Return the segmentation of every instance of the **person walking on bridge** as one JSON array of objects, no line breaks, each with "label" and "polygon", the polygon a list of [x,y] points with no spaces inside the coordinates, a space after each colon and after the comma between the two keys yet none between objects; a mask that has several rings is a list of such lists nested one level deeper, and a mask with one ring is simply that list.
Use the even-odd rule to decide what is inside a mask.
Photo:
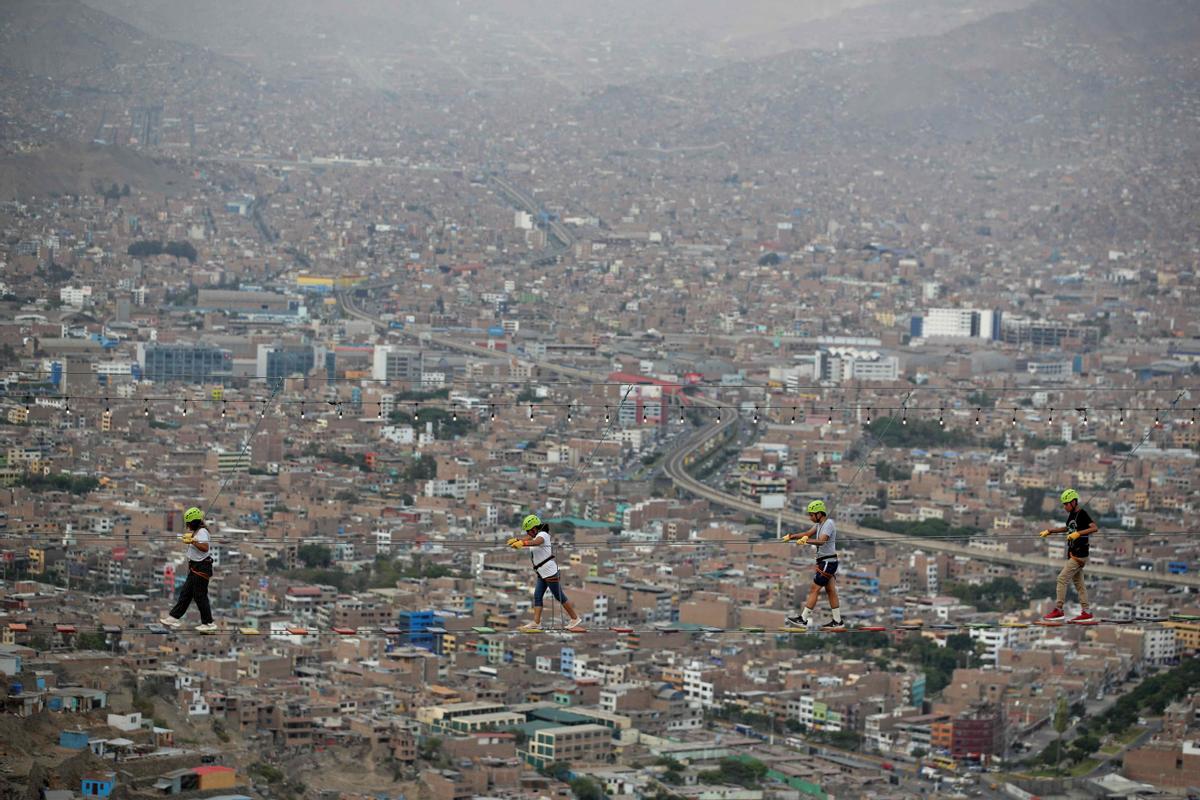
[{"label": "person walking on bridge", "polygon": [[812,545],[816,547],[815,575],[805,604],[798,617],[786,617],[786,626],[808,628],[812,614],[823,589],[828,598],[833,618],[820,627],[824,629],[839,629],[844,626],[835,579],[838,566],[836,547],[837,532],[835,523],[827,514],[826,504],[821,500],[815,500],[809,503],[806,510],[813,526],[803,533],[791,533],[784,537],[784,541],[794,541],[801,545]]},{"label": "person walking on bridge", "polygon": [[188,575],[178,597],[178,601],[168,614],[160,619],[160,623],[170,628],[180,628],[181,622],[193,599],[200,613],[201,623],[195,627],[196,632],[209,633],[216,631],[208,595],[209,582],[213,574],[213,559],[210,550],[210,533],[205,525],[201,508],[191,507],[184,512],[185,532],[181,540],[187,547]]},{"label": "person walking on bridge", "polygon": [[1068,621],[1078,623],[1092,620],[1083,573],[1089,553],[1089,537],[1098,531],[1098,526],[1085,509],[1080,506],[1078,492],[1071,487],[1061,492],[1060,501],[1068,515],[1066,523],[1063,527],[1049,528],[1038,533],[1043,538],[1055,534],[1066,533],[1068,560],[1060,572],[1057,579],[1055,608],[1043,618],[1049,621],[1060,620],[1065,616],[1063,609],[1069,582],[1074,584],[1081,607],[1081,613]]},{"label": "person walking on bridge", "polygon": [[542,522],[536,514],[529,514],[522,521],[523,535],[509,538],[506,544],[515,549],[528,548],[536,579],[533,601],[533,620],[520,628],[524,632],[535,632],[541,629],[544,596],[547,588],[571,617],[565,628],[573,632],[582,632],[583,624],[574,607],[568,600],[560,585],[560,574],[555,558],[548,524]]}]

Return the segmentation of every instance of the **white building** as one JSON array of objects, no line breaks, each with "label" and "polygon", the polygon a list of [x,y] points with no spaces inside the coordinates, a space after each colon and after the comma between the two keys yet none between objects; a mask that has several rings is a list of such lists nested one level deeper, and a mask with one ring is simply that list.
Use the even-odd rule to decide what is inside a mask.
[{"label": "white building", "polygon": [[1178,656],[1178,648],[1175,628],[1154,626],[1144,629],[1143,644],[1143,659],[1150,664],[1164,664],[1173,662]]},{"label": "white building", "polygon": [[403,347],[395,345],[381,345],[376,347],[373,354],[372,380],[399,380],[411,382],[421,382],[423,373],[423,352],[419,348]]},{"label": "white building", "polygon": [[715,705],[714,696],[714,683],[703,679],[703,673],[699,666],[693,663],[684,669],[684,692],[689,702],[694,704],[698,704],[704,707],[711,707]]},{"label": "white building", "polygon": [[63,304],[77,308],[81,308],[92,296],[92,286],[86,286],[74,287],[72,286],[65,286],[60,289],[60,300]]}]

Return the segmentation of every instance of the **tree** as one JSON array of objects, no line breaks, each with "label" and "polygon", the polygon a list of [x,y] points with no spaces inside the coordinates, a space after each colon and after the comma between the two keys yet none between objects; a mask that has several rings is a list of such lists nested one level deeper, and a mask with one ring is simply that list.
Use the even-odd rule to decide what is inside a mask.
[{"label": "tree", "polygon": [[331,563],[331,552],[329,548],[325,546],[316,544],[308,544],[300,547],[297,553],[298,557],[304,564],[307,568],[326,567]]},{"label": "tree", "polygon": [[600,784],[592,778],[584,776],[580,776],[570,780],[569,785],[573,793],[578,800],[603,800],[607,796]]},{"label": "tree", "polygon": [[1042,509],[1045,492],[1042,488],[1030,487],[1022,490],[1022,516],[1029,518],[1040,518],[1044,516]]},{"label": "tree", "polygon": [[1068,726],[1069,718],[1069,709],[1067,700],[1065,696],[1059,696],[1053,718],[1053,727],[1057,734],[1055,753],[1055,772],[1058,773],[1060,763],[1062,736]]}]

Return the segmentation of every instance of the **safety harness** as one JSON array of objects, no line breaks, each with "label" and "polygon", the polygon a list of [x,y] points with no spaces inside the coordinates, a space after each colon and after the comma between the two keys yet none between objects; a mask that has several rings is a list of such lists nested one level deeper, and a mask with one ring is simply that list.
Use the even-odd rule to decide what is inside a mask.
[{"label": "safety harness", "polygon": [[[546,558],[539,562],[534,562],[534,555],[530,552],[530,557],[535,573],[540,577],[539,569],[543,566],[551,561],[555,560],[554,547],[553,542],[550,543],[550,555]],[[547,582],[554,582],[558,581],[557,570],[555,575],[549,578],[542,578]],[[548,533],[548,528],[543,528],[539,529],[535,529],[537,534],[544,533]]]},{"label": "safety harness", "polygon": [[817,573],[822,576],[830,579],[834,578],[834,574],[826,572],[822,568],[824,562],[829,561],[837,562],[837,555],[827,556],[818,558],[814,568]]}]

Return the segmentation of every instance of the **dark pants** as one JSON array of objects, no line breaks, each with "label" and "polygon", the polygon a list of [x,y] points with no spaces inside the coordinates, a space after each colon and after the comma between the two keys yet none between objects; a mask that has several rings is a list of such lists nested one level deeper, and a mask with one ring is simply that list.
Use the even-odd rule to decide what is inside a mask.
[{"label": "dark pants", "polygon": [[206,624],[211,623],[213,619],[208,596],[208,584],[213,572],[213,563],[211,557],[200,561],[188,561],[189,574],[180,592],[178,600],[169,613],[173,618],[180,619],[187,613],[190,603],[194,600],[201,616],[201,623]]},{"label": "dark pants", "polygon": [[814,580],[813,581],[816,585],[822,587],[827,586],[834,576],[838,567],[838,562],[835,556],[827,559],[818,559],[816,564]]},{"label": "dark pants", "polygon": [[544,595],[547,589],[549,589],[553,597],[557,599],[560,604],[568,601],[561,587],[559,581],[559,577],[557,574],[549,578],[543,578],[538,575],[535,587],[533,602],[533,606],[542,608]]}]

